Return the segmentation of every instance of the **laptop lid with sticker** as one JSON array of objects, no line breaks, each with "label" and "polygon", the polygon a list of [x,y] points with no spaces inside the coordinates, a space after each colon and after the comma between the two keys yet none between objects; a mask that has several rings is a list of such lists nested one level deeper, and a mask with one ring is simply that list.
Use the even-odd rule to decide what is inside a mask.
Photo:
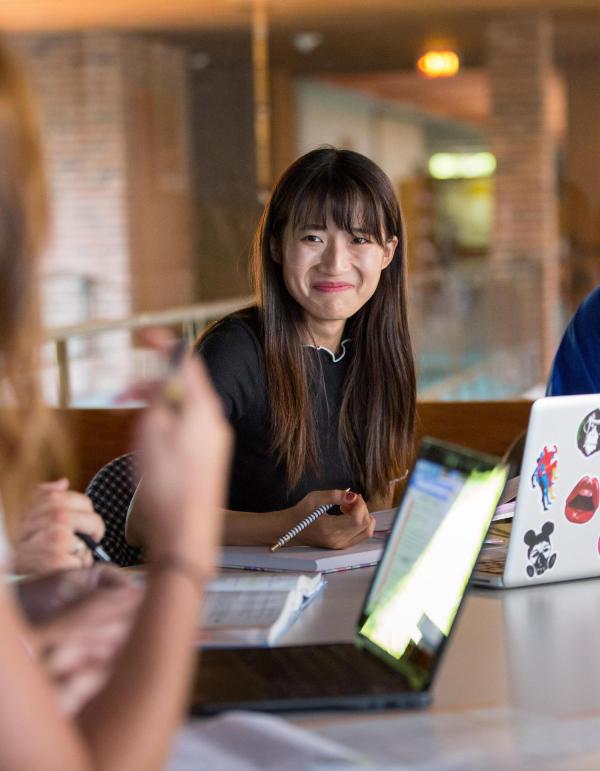
[{"label": "laptop lid with sticker", "polygon": [[532,406],[504,575],[504,586],[519,586],[597,576],[600,572],[600,394],[558,397],[547,397],[537,400]]},{"label": "laptop lid with sticker", "polygon": [[430,440],[424,440],[389,536],[385,551],[370,588],[357,627],[355,641],[402,673],[415,691],[428,688],[454,623],[497,503],[506,482],[508,469],[496,458]]}]

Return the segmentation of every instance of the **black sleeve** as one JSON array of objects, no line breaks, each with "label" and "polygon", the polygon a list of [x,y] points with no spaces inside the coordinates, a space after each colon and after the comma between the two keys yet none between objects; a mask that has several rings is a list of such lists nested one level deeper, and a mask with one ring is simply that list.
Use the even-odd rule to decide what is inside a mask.
[{"label": "black sleeve", "polygon": [[248,325],[238,319],[225,319],[209,332],[201,342],[197,350],[203,358],[214,386],[223,401],[226,416],[233,423],[239,421],[254,405],[261,388],[264,368],[262,353],[258,339]]}]

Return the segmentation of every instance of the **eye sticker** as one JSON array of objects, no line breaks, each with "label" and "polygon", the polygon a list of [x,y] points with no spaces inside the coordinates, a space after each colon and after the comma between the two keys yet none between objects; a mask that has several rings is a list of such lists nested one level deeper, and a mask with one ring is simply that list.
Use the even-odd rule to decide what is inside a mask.
[{"label": "eye sticker", "polygon": [[554,524],[546,521],[543,525],[539,534],[537,534],[532,530],[527,531],[524,536],[524,542],[528,548],[527,551],[527,560],[526,573],[529,578],[542,575],[553,567],[557,558],[557,554],[553,551],[549,536],[554,532]]},{"label": "eye sticker", "polygon": [[558,449],[555,444],[551,450],[546,445],[536,458],[536,465],[531,478],[531,483],[532,487],[539,487],[543,509],[547,511],[553,503],[555,495],[554,490],[554,484],[557,478],[557,457]]},{"label": "eye sticker", "polygon": [[600,408],[592,411],[584,418],[579,427],[577,433],[577,446],[584,456],[588,457],[600,451]]},{"label": "eye sticker", "polygon": [[584,476],[577,483],[567,497],[565,505],[565,515],[567,520],[575,524],[584,524],[590,521],[598,509],[600,502],[600,485],[598,479],[594,477]]}]

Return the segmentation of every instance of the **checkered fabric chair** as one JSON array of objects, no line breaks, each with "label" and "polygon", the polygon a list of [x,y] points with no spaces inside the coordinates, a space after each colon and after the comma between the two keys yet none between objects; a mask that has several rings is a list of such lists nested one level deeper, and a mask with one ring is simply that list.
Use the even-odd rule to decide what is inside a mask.
[{"label": "checkered fabric chair", "polygon": [[134,453],[128,453],[111,461],[97,472],[86,489],[86,493],[90,498],[96,511],[104,519],[106,530],[105,535],[101,542],[102,546],[116,564],[124,567],[142,563],[142,554],[140,549],[127,545],[125,538],[125,521],[129,505],[137,484],[134,461]]}]

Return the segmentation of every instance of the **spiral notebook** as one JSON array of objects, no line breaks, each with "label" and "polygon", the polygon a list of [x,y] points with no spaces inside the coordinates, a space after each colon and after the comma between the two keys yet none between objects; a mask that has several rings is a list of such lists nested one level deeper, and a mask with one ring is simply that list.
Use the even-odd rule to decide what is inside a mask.
[{"label": "spiral notebook", "polygon": [[240,547],[223,547],[219,563],[221,567],[253,570],[274,571],[315,572],[327,573],[375,565],[379,562],[396,509],[390,509],[374,513],[377,523],[374,537],[351,547],[342,550],[289,545],[273,553],[266,546]]}]

